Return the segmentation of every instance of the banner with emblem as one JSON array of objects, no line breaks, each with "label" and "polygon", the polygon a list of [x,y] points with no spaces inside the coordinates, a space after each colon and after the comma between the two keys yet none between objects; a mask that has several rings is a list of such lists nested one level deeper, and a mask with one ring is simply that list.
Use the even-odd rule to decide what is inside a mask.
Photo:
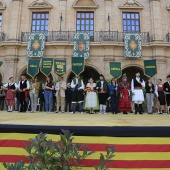
[{"label": "banner with emblem", "polygon": [[121,77],[122,73],[121,64],[120,62],[110,62],[110,74],[115,78],[117,78]]},{"label": "banner with emblem", "polygon": [[74,52],[73,57],[82,57],[86,59],[89,59],[90,55],[89,52],[90,54],[90,33],[88,32],[75,32],[74,35]]},{"label": "banner with emblem", "polygon": [[157,63],[155,59],[151,60],[144,60],[144,69],[145,75],[150,76],[148,77],[152,77],[157,74]]},{"label": "banner with emblem", "polygon": [[141,33],[124,33],[124,53],[125,57],[138,58],[142,57],[142,37]]},{"label": "banner with emblem", "polygon": [[28,60],[27,71],[27,75],[28,73],[31,77],[35,77],[39,72],[39,70],[40,60]]},{"label": "banner with emblem", "polygon": [[66,73],[66,60],[59,60],[55,59],[54,62],[54,71],[57,75],[62,76]]},{"label": "banner with emblem", "polygon": [[53,64],[53,58],[42,58],[41,63],[41,72],[46,76],[48,76],[51,72]]},{"label": "banner with emblem", "polygon": [[28,34],[28,40],[27,49],[26,56],[29,57],[44,57],[45,41],[46,37],[45,33],[39,32],[32,32]]},{"label": "banner with emblem", "polygon": [[72,57],[72,72],[77,75],[81,74],[84,70],[84,62],[85,58],[83,57]]}]

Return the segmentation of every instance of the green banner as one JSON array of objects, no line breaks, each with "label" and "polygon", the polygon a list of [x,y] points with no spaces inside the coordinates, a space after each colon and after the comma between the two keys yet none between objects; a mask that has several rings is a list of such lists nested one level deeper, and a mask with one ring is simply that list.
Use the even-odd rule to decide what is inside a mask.
[{"label": "green banner", "polygon": [[88,32],[75,32],[74,35],[74,52],[73,57],[82,57],[86,59],[87,59],[91,56],[89,55],[90,49],[90,33]]},{"label": "green banner", "polygon": [[72,72],[77,75],[78,75],[84,71],[84,58],[82,57],[72,57]]},{"label": "green banner", "polygon": [[28,40],[27,49],[26,56],[29,57],[44,57],[44,54],[45,42],[46,37],[45,33],[37,32],[32,32],[28,34]]},{"label": "green banner", "polygon": [[41,67],[41,72],[46,76],[48,76],[51,72],[53,64],[53,59],[51,58],[42,58]]},{"label": "green banner", "polygon": [[156,73],[157,75],[157,64],[155,59],[153,60],[144,60],[144,69],[145,75],[150,76],[148,77],[153,77]]},{"label": "green banner", "polygon": [[122,63],[116,62],[110,62],[110,73],[113,77],[118,78],[122,75],[121,64]]},{"label": "green banner", "polygon": [[139,58],[142,57],[142,37],[141,33],[124,33],[124,49],[125,57]]},{"label": "green banner", "polygon": [[62,76],[66,73],[66,60],[59,60],[55,59],[54,62],[54,71],[57,75]]},{"label": "green banner", "polygon": [[39,71],[40,60],[28,60],[27,73],[28,74],[32,77],[35,77],[36,75],[37,73],[38,75]]},{"label": "green banner", "polygon": [[0,61],[0,68],[2,66],[3,62],[4,61]]}]

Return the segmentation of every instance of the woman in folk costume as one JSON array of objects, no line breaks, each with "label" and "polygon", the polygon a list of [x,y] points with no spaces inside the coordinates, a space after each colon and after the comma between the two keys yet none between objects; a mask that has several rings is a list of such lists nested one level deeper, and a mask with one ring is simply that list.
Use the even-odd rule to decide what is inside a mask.
[{"label": "woman in folk costume", "polygon": [[17,85],[18,84],[14,83],[14,78],[12,77],[9,78],[9,83],[5,84],[4,86],[4,90],[7,90],[6,97],[6,104],[8,108],[9,109],[6,111],[11,112],[13,111],[13,107],[15,103],[15,93],[17,89]]},{"label": "woman in folk costume", "polygon": [[145,86],[145,83],[143,79],[140,78],[140,73],[138,72],[137,71],[136,76],[133,80],[132,78],[131,84],[132,98],[132,100],[135,104],[135,113],[136,115],[138,111],[140,113],[138,114],[143,114],[143,111],[142,104],[144,100],[144,96],[142,88],[146,87]]},{"label": "woman in folk costume", "polygon": [[120,95],[119,97],[120,89],[120,87],[118,83],[117,85],[115,78],[112,78],[111,83],[109,86],[110,95],[111,99],[111,110],[113,115],[114,113],[117,114],[119,110],[119,99]]},{"label": "woman in folk costume", "polygon": [[131,87],[130,83],[127,82],[127,77],[125,73],[122,78],[122,82],[120,84],[120,111],[123,111],[123,114],[129,114],[127,113],[132,111],[131,104],[130,93]]},{"label": "woman in folk costume", "polygon": [[155,85],[155,93],[157,97],[157,99],[159,103],[160,104],[155,104],[155,106],[157,109],[158,114],[162,114],[166,104],[165,97],[165,95],[163,89],[162,79],[158,79],[158,84]]},{"label": "woman in folk costume", "polygon": [[38,79],[36,76],[30,84],[30,92],[29,93],[31,101],[31,113],[36,112],[37,109],[38,95],[40,87],[40,82],[39,84]]},{"label": "woman in folk costume", "polygon": [[148,78],[148,79],[145,85],[146,93],[146,98],[147,106],[147,110],[148,114],[152,114],[152,108],[154,100],[154,94],[155,88],[153,83],[152,82],[151,78]]},{"label": "woman in folk costume", "polygon": [[166,97],[165,96],[167,107],[167,112],[169,115],[170,111],[170,75],[168,75],[167,78],[167,82],[165,82],[163,86],[164,88],[165,95]]},{"label": "woman in folk costume", "polygon": [[108,84],[103,75],[101,73],[99,79],[100,77],[100,79],[96,86],[96,88],[98,91],[98,96],[99,100],[100,110],[99,114],[102,114],[103,111],[104,114],[108,114],[106,112],[106,101],[108,97],[108,95],[109,89]]},{"label": "woman in folk costume", "polygon": [[93,78],[91,78],[90,77],[89,82],[86,86],[87,95],[86,96],[84,104],[84,109],[86,110],[90,110],[90,114],[93,114],[94,109],[95,110],[99,110],[99,106],[98,97],[95,90],[96,90],[96,82],[95,84]]},{"label": "woman in folk costume", "polygon": [[82,104],[84,100],[84,93],[83,95],[84,89],[84,85],[83,80],[78,76],[80,75],[76,75],[76,77],[72,80],[71,85],[72,90],[73,88],[72,103],[72,110],[71,114],[74,114],[76,110],[77,103],[79,104],[79,108],[80,114],[83,114],[83,108]]}]

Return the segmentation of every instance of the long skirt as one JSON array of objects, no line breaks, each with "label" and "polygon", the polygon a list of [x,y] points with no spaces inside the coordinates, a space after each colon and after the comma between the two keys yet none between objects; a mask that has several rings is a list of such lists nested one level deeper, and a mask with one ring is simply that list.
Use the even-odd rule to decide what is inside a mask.
[{"label": "long skirt", "polygon": [[131,106],[131,102],[128,90],[127,89],[123,89],[125,90],[122,90],[122,96],[120,98],[120,111],[124,111],[127,112],[130,111],[128,112],[132,111]]},{"label": "long skirt", "polygon": [[6,105],[9,106],[10,105],[11,106],[15,104],[15,100],[14,102],[15,97],[14,92],[13,93],[12,89],[8,89],[10,90],[7,90],[6,99]]},{"label": "long skirt", "polygon": [[84,104],[83,109],[88,110],[90,110],[92,108],[94,110],[99,110],[99,104],[98,97],[96,93],[97,92],[90,92],[86,95]]}]

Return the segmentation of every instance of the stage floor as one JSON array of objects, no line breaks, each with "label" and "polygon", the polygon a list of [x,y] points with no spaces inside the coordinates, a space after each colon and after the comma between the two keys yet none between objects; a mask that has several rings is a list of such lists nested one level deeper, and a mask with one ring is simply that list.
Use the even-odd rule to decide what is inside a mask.
[{"label": "stage floor", "polygon": [[4,111],[0,111],[0,124],[3,125],[23,125],[54,126],[104,126],[108,127],[119,126],[125,126],[152,127],[158,127],[162,126],[166,127],[170,127],[170,113],[169,115],[164,113],[165,114],[160,115],[155,113],[152,115],[147,115],[149,114],[145,113],[142,115],[130,113],[126,115],[124,115],[121,113],[115,115],[115,114],[108,113],[107,115],[101,114],[103,115],[99,115],[98,113],[93,114],[89,114],[87,113],[81,114],[78,112],[74,114],[67,113],[61,114],[63,113],[54,114],[56,113],[52,112],[48,114],[44,112],[40,112],[32,113],[28,112],[24,113],[18,113],[17,111],[9,112]]}]

